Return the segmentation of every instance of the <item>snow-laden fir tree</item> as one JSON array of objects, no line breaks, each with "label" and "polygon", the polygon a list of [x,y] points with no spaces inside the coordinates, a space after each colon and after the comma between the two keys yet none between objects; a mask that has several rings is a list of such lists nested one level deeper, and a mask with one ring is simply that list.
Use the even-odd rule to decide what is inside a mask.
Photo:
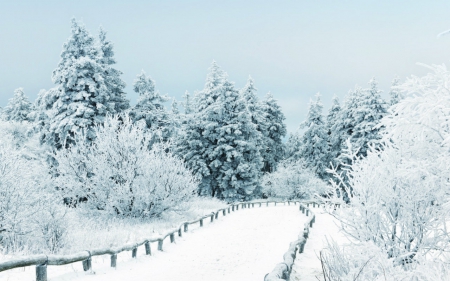
[{"label": "snow-laden fir tree", "polygon": [[33,105],[24,94],[23,88],[19,88],[14,91],[14,96],[10,99],[8,104],[3,110],[2,115],[2,119],[6,121],[15,121],[19,122],[24,121],[31,121],[33,109]]},{"label": "snow-laden fir tree", "polygon": [[300,128],[305,130],[300,140],[300,148],[297,158],[303,158],[307,168],[312,169],[320,178],[325,179],[327,178],[327,174],[326,170],[328,166],[328,137],[326,125],[323,114],[322,115],[323,106],[320,99],[320,94],[318,93],[315,101],[310,101],[308,114],[306,119],[300,126]]},{"label": "snow-laden fir tree", "polygon": [[184,108],[184,113],[185,115],[190,114],[194,111],[193,107],[192,98],[189,92],[187,90],[183,96],[184,102],[182,104]]},{"label": "snow-laden fir tree", "polygon": [[263,104],[259,102],[259,100],[256,94],[257,89],[255,88],[253,79],[249,75],[246,85],[239,91],[245,103],[252,122],[260,133],[259,135],[260,137],[259,139],[255,139],[257,147],[261,148],[260,149],[260,153],[263,158],[264,163],[266,163],[265,155],[268,150],[268,141],[266,140],[267,124],[265,123],[266,119],[265,112],[263,108]]},{"label": "snow-laden fir tree", "polygon": [[351,135],[352,146],[356,149],[358,149],[358,156],[366,156],[370,144],[378,145],[381,138],[380,129],[376,127],[387,113],[387,104],[381,96],[381,91],[379,90],[377,81],[373,78],[369,82],[370,87],[362,92],[361,98],[359,99],[356,111],[353,111],[353,117],[356,124]]},{"label": "snow-laden fir tree", "polygon": [[163,139],[168,139],[173,132],[173,121],[169,112],[165,109],[164,104],[169,98],[160,94],[159,92],[155,90],[155,83],[143,70],[134,81],[133,87],[135,92],[139,94],[138,102],[130,111],[129,115],[135,123],[138,122],[151,130],[161,130]]},{"label": "snow-laden fir tree", "polygon": [[179,139],[176,147],[178,154],[184,157],[188,165],[197,175],[201,176],[202,180],[199,189],[199,194],[212,196],[229,200],[239,200],[248,199],[252,197],[257,186],[262,166],[262,158],[256,145],[260,135],[252,121],[244,100],[235,88],[233,84],[227,81],[226,75],[214,61],[206,78],[205,88],[198,95],[196,112],[191,115],[184,128],[185,134]]},{"label": "snow-laden fir tree", "polygon": [[341,112],[341,108],[338,97],[334,95],[332,100],[332,104],[327,116],[326,121],[326,125],[328,137],[329,154],[328,155],[328,166],[331,161],[336,168],[336,163],[335,161],[341,150],[341,143],[342,141],[339,135],[340,131],[336,130],[336,124],[339,120]]},{"label": "snow-laden fir tree", "polygon": [[265,143],[266,143],[265,147],[266,149],[262,154],[264,161],[264,171],[271,172],[275,170],[278,162],[284,158],[285,146],[282,140],[286,135],[287,131],[285,123],[284,124],[285,118],[280,106],[278,105],[277,100],[273,98],[273,95],[269,92],[261,103],[264,113],[264,121],[263,121],[265,129],[263,133]]},{"label": "snow-laden fir tree", "polygon": [[348,159],[344,156],[342,156],[342,151],[347,148],[346,142],[353,135],[354,129],[357,124],[355,118],[355,113],[358,109],[359,102],[362,97],[363,93],[363,88],[356,86],[354,90],[350,90],[347,96],[336,121],[330,130],[333,132],[333,143],[336,148],[339,144],[340,149],[339,149],[335,159],[331,159],[331,162],[338,167],[338,170],[341,171],[341,164],[348,164]]},{"label": "snow-laden fir tree", "polygon": [[117,63],[114,57],[113,43],[106,39],[106,32],[100,27],[99,36],[99,42],[100,48],[102,52],[102,56],[100,56],[100,62],[102,66],[103,70],[103,74],[105,85],[109,94],[109,107],[114,108],[115,112],[121,112],[129,108],[129,101],[126,97],[124,90],[126,85],[124,81],[120,77],[123,73],[112,66]]},{"label": "snow-laden fir tree", "polygon": [[392,82],[391,88],[389,93],[390,99],[390,106],[397,104],[400,100],[404,98],[402,93],[399,88],[400,81],[399,77],[395,77]]},{"label": "snow-laden fir tree", "polygon": [[68,40],[63,46],[63,50],[61,54],[61,59],[57,67],[53,72],[52,79],[56,86],[53,90],[55,99],[49,111],[48,130],[45,134],[45,141],[56,148],[66,147],[75,141],[75,134],[85,131],[85,135],[90,141],[96,137],[91,127],[96,123],[101,124],[107,114],[117,113],[122,106],[117,106],[117,96],[110,92],[113,87],[109,78],[105,76],[105,65],[112,62],[112,52],[108,52],[105,59],[103,50],[96,43],[94,37],[82,25],[72,18],[71,35]]}]

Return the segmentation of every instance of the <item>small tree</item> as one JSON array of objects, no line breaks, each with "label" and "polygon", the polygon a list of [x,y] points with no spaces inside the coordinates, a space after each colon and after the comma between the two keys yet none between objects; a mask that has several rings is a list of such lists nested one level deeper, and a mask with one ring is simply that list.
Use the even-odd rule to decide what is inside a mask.
[{"label": "small tree", "polygon": [[2,115],[2,119],[8,121],[19,121],[17,122],[26,121],[32,121],[31,114],[33,110],[33,106],[25,95],[22,88],[19,88],[14,91],[14,97],[10,99],[8,104],[3,110]]},{"label": "small tree", "polygon": [[133,84],[134,91],[140,95],[137,103],[130,111],[130,116],[135,123],[141,123],[150,130],[161,130],[163,135],[162,134],[164,140],[168,140],[173,133],[174,127],[170,114],[165,110],[164,103],[170,99],[166,96],[162,96],[158,91],[155,91],[155,83],[143,70],[140,75],[138,75]]}]

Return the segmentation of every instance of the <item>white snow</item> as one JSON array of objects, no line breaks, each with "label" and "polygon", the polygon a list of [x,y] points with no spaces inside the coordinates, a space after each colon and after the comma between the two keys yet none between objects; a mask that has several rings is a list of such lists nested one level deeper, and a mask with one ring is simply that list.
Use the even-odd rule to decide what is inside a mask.
[{"label": "white snow", "polygon": [[[290,242],[296,240],[307,218],[298,209],[299,205],[283,206],[258,206],[256,203],[254,208],[246,209],[240,209],[224,216],[220,213],[219,218],[211,223],[206,218],[203,229],[196,225],[190,225],[188,233],[183,233],[183,237],[176,237],[175,243],[171,245],[169,239],[164,240],[164,251],[159,253],[156,249],[156,243],[151,243],[153,256],[145,256],[144,246],[139,247],[137,259],[131,259],[131,252],[125,252],[118,255],[117,270],[109,267],[110,260],[109,255],[98,257],[93,257],[92,266],[94,273],[83,273],[81,262],[63,266],[48,266],[48,281],[79,280],[131,280],[135,281],[144,280],[180,280],[249,281],[253,280],[259,281],[279,263],[283,261],[283,255],[288,248]],[[34,280],[35,276],[35,266],[7,271],[0,273],[0,280],[15,280],[19,281]],[[306,247],[307,251],[310,243],[323,223],[321,221],[323,216],[319,216]]]},{"label": "white snow", "polygon": [[320,252],[326,245],[326,239],[331,240],[332,239],[341,244],[349,241],[346,238],[343,233],[339,232],[339,228],[337,224],[337,220],[327,213],[321,208],[312,209],[316,216],[316,221],[310,230],[309,237],[305,245],[304,252],[300,254],[297,254],[290,277],[290,281],[322,281],[323,279],[321,265],[319,258]]}]

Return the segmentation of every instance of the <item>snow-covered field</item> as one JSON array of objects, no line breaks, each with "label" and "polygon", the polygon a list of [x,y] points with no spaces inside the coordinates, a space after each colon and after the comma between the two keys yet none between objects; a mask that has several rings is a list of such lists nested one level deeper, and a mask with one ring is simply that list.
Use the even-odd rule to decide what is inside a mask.
[{"label": "snow-covered field", "polygon": [[[93,258],[92,263],[93,272],[87,273],[82,270],[81,262],[63,266],[48,266],[48,280],[54,281],[71,280],[168,280],[205,280],[262,281],[264,277],[277,263],[282,262],[282,257],[288,247],[290,242],[295,240],[301,231],[306,218],[298,209],[298,205],[294,206],[264,206],[260,207],[255,205],[254,209],[240,209],[224,217],[222,215],[212,223],[206,220],[203,228],[191,225],[187,233],[183,233],[183,237],[176,237],[175,244],[169,244],[168,238],[164,242],[164,251],[159,253],[156,249],[156,243],[152,243],[152,256],[145,256],[143,247],[138,248],[138,259],[132,259],[130,251],[118,255],[117,268],[113,269],[109,267],[110,259],[108,255]],[[35,266],[0,273],[0,280],[35,280]],[[306,248],[308,252],[309,243],[315,239],[316,231],[320,232],[321,221],[325,215],[317,217],[317,222],[311,233],[311,238],[308,242]]]}]

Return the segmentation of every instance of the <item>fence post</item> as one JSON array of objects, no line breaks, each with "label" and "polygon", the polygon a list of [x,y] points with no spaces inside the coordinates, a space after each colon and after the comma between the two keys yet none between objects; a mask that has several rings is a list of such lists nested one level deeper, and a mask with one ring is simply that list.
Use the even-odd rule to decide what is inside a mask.
[{"label": "fence post", "polygon": [[211,216],[211,222],[215,221],[214,220],[214,212]]},{"label": "fence post", "polygon": [[111,254],[111,264],[110,262],[111,267],[116,268],[117,260],[117,254],[113,254],[112,256]]},{"label": "fence post", "polygon": [[288,201],[288,206],[290,206],[290,201]]},{"label": "fence post", "polygon": [[174,243],[175,239],[174,236],[175,238],[174,233],[171,233],[170,235],[170,239],[171,243]]},{"label": "fence post", "polygon": [[200,219],[200,227],[203,227],[203,219]]},{"label": "fence post", "polygon": [[182,231],[181,226],[178,230],[178,236],[181,237],[182,237]]},{"label": "fence post", "polygon": [[42,264],[40,265],[36,265],[36,281],[47,281],[47,264]]},{"label": "fence post", "polygon": [[158,241],[158,249],[159,251],[163,251],[163,241],[164,240],[160,239]]},{"label": "fence post", "polygon": [[136,258],[137,254],[137,248],[133,248],[135,249],[132,249],[132,258]]},{"label": "fence post", "polygon": [[277,202],[275,202],[275,207],[277,204]]},{"label": "fence post", "polygon": [[90,257],[87,259],[82,261],[83,269],[85,271],[87,271],[91,269],[91,257]]},{"label": "fence post", "polygon": [[239,210],[239,205],[236,205],[236,210]]},{"label": "fence post", "polygon": [[232,209],[233,213],[234,212],[234,208],[235,206],[233,204]]},{"label": "fence post", "polygon": [[218,219],[218,216],[219,212],[216,212],[215,217],[215,219]]},{"label": "fence post", "polygon": [[262,205],[261,201],[259,204],[259,207],[263,206]]},{"label": "fence post", "polygon": [[254,208],[254,203],[252,203],[252,208]]},{"label": "fence post", "polygon": [[224,208],[223,212],[223,216],[226,216],[226,210]]},{"label": "fence post", "polygon": [[306,209],[306,216],[309,216],[309,209]]},{"label": "fence post", "polygon": [[230,213],[230,207],[228,207],[228,213]]},{"label": "fence post", "polygon": [[148,241],[145,243],[145,247],[146,255],[151,255],[151,249],[150,244]]},{"label": "fence post", "polygon": [[188,230],[188,223],[185,223],[184,226],[184,232],[187,232]]}]

